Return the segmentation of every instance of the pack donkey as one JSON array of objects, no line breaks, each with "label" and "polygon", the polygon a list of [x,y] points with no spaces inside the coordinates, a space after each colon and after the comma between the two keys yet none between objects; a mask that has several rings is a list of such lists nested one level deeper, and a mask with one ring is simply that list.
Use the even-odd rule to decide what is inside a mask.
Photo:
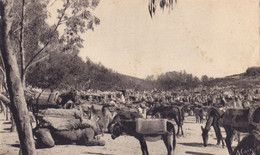
[{"label": "pack donkey", "polygon": [[181,129],[181,135],[183,135],[183,131],[182,127],[184,119],[184,110],[180,107],[172,105],[170,106],[166,106],[160,105],[162,106],[155,106],[151,108],[151,109],[147,111],[147,115],[151,115],[154,116],[159,115],[159,117],[169,119],[174,119],[178,127],[177,134],[178,136]]},{"label": "pack donkey", "polygon": [[167,132],[165,133],[160,133],[146,134],[138,132],[137,131],[137,122],[136,122],[138,118],[143,118],[141,117],[143,116],[136,112],[131,112],[128,111],[124,112],[120,112],[115,116],[113,120],[109,125],[109,129],[111,133],[111,138],[114,139],[125,133],[128,135],[132,136],[139,140],[142,152],[143,155],[149,155],[148,149],[147,147],[146,140],[149,140],[149,138],[156,139],[155,141],[162,138],[164,142],[168,152],[168,155],[171,155],[173,151],[174,152],[176,144],[176,140],[175,133],[174,125],[170,122],[168,120],[166,124]]},{"label": "pack donkey", "polygon": [[[223,126],[225,130],[226,134],[226,138],[225,141],[230,155],[233,155],[233,150],[231,146],[233,137],[236,132],[236,131],[246,133],[251,133],[253,129],[254,131],[255,129],[256,131],[259,126],[260,120],[260,107],[259,107],[255,109],[254,110],[249,108],[243,109],[227,109],[221,116],[221,113],[217,111],[212,110],[206,125],[205,129],[202,128],[202,135],[204,143],[204,147],[205,146],[205,142],[207,142],[208,133],[207,124],[212,124],[211,121],[213,122],[213,126],[215,126],[218,130],[219,126]],[[218,135],[218,140],[221,140],[220,132],[218,131],[217,131],[216,135]],[[216,119],[215,121],[213,120]]]}]

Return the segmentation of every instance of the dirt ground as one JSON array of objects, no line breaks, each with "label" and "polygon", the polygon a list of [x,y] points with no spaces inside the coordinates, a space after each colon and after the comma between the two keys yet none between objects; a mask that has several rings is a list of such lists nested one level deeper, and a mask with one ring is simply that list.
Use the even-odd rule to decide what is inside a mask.
[{"label": "dirt ground", "polygon": [[[48,149],[38,149],[37,151],[39,155],[52,155],[56,154],[71,155],[80,155],[78,154],[90,155],[142,155],[139,143],[135,138],[128,136],[121,136],[114,140],[112,140],[110,134],[106,134],[100,138],[106,141],[106,146],[89,146],[67,145],[56,145],[55,147]],[[221,145],[217,147],[215,134],[213,129],[210,130],[209,135],[209,146],[204,147],[202,143],[201,130],[201,125],[205,126],[205,123],[201,124],[195,123],[195,116],[187,116],[185,120],[183,127],[184,131],[184,136],[177,137],[177,143],[175,151],[175,155],[228,155],[227,147],[223,148]],[[17,133],[10,133],[10,122],[4,120],[4,116],[0,113],[0,154],[7,155],[17,155],[19,151],[19,142],[18,138]],[[148,150],[151,155],[163,155],[167,154],[166,148],[162,140],[154,142],[147,142]],[[233,142],[233,146],[237,146],[237,141]],[[224,129],[221,129],[224,137],[225,137]]]}]

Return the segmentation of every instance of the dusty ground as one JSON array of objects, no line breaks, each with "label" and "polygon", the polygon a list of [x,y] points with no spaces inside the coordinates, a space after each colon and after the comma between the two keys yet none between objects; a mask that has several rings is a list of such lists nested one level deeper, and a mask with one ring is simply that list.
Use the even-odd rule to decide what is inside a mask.
[{"label": "dusty ground", "polygon": [[[53,148],[49,149],[38,149],[37,151],[39,155],[53,155],[55,154],[72,155],[84,154],[89,155],[135,155],[142,154],[140,149],[139,142],[135,138],[128,136],[122,136],[114,140],[112,140],[109,134],[105,134],[101,139],[106,140],[106,145],[102,147],[98,146],[91,147],[87,146],[67,145],[58,145]],[[222,146],[216,146],[216,141],[215,134],[213,129],[210,130],[209,135],[209,147],[204,147],[202,143],[201,130],[200,126],[202,125],[205,126],[205,124],[201,124],[195,123],[195,116],[187,116],[183,126],[184,132],[184,136],[177,138],[177,143],[175,151],[175,155],[229,155],[226,147],[223,150]],[[19,150],[19,142],[18,138],[17,133],[9,133],[10,126],[10,122],[4,121],[4,117],[1,113],[0,118],[0,154],[9,155],[17,155]],[[147,142],[149,153],[152,155],[163,155],[167,154],[166,148],[162,140],[154,142]],[[237,142],[233,142],[233,146],[237,145]],[[226,133],[222,132],[224,137]],[[224,131],[223,129],[220,130]]]}]

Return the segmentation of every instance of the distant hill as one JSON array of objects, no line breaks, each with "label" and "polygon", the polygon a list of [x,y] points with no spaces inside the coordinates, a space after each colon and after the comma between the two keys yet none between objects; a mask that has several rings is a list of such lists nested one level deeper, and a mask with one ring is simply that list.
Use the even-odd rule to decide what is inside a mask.
[{"label": "distant hill", "polygon": [[[209,78],[208,82],[205,83],[197,77],[192,75],[185,72],[176,72],[176,71],[164,73],[158,76],[158,78],[154,78],[153,76],[149,76],[145,79],[141,79],[139,78],[121,74],[105,68],[106,72],[99,72],[98,76],[92,78],[92,83],[91,88],[103,90],[112,90],[125,89],[144,90],[148,90],[157,89],[161,90],[184,89],[196,88],[200,85],[210,86],[208,87],[216,86],[220,86],[225,87],[230,86],[244,88],[251,88],[260,86],[260,67],[249,67],[244,73],[236,74],[228,76],[221,78]],[[91,64],[93,65],[98,68],[100,67],[95,64]],[[97,73],[98,69],[92,71]]]},{"label": "distant hill", "polygon": [[211,81],[211,82],[213,85],[224,86],[234,86],[238,87],[245,88],[259,87],[260,85],[260,67],[249,67],[244,73],[236,74],[228,76],[221,78],[217,78]]}]

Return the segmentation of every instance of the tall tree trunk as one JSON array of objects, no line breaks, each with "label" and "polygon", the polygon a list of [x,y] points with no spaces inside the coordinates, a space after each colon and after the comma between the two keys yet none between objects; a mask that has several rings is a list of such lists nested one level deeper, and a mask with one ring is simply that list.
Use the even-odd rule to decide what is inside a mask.
[{"label": "tall tree trunk", "polygon": [[10,38],[10,30],[12,22],[9,16],[10,11],[12,7],[9,0],[0,0],[0,48],[4,62],[6,71],[6,75],[7,85],[9,93],[10,99],[10,109],[13,115],[16,125],[20,142],[21,149],[23,155],[32,155],[37,154],[36,151],[32,132],[32,128],[30,123],[30,119],[24,96],[24,91],[19,73],[19,69],[14,51],[13,51]]},{"label": "tall tree trunk", "polygon": [[25,58],[24,53],[25,55],[24,46],[24,38],[23,40],[24,36],[24,16],[25,8],[25,4],[24,0],[22,0],[22,8],[20,25],[20,35],[19,48],[21,64],[20,72],[21,74],[21,81],[24,88],[25,88]]}]

